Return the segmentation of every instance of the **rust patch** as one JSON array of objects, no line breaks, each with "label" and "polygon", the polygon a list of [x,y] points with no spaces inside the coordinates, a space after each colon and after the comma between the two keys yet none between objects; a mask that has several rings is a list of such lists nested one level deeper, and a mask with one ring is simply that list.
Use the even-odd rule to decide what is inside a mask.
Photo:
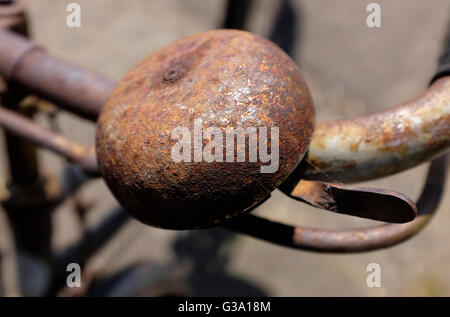
[{"label": "rust patch", "polygon": [[350,150],[355,152],[358,151],[359,146],[360,142],[356,142],[358,143],[354,143],[350,145]]}]

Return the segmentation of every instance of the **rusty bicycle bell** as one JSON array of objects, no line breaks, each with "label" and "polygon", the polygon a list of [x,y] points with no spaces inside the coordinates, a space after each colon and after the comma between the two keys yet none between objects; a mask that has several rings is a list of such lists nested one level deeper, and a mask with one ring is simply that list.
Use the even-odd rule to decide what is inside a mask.
[{"label": "rusty bicycle bell", "polygon": [[[209,227],[242,213],[269,196],[300,162],[309,144],[313,130],[315,117],[312,99],[306,84],[296,65],[287,54],[270,41],[247,32],[234,30],[217,30],[202,33],[179,40],[151,54],[126,74],[112,94],[101,114],[98,123],[96,146],[100,170],[110,189],[124,208],[143,223],[158,227],[176,229],[185,229]],[[273,173],[261,173],[261,161],[229,162],[174,162],[171,155],[171,149],[177,140],[172,140],[170,133],[177,127],[184,127],[193,132],[195,119],[201,119],[203,128],[218,127],[225,133],[226,128],[279,127],[279,169]]]},{"label": "rusty bicycle bell", "polygon": [[[280,189],[289,196],[319,208],[335,212],[390,222],[404,222],[413,220],[417,213],[414,202],[400,194],[385,190],[361,188],[349,189],[339,185],[301,180],[292,181],[293,172],[304,156],[312,137],[315,121],[313,101],[307,86],[295,62],[274,43],[248,32],[233,30],[215,30],[194,35],[177,41],[152,53],[125,75],[111,95],[99,118],[97,130],[96,149],[100,171],[111,191],[120,203],[132,216],[149,225],[169,229],[207,228],[249,211],[263,201],[292,174],[290,178]],[[238,144],[233,142],[232,161],[225,160],[226,152],[219,155],[224,160],[203,160],[202,153],[213,138],[202,138],[199,144],[188,135],[189,150],[182,161],[174,160],[172,150],[179,140],[173,135],[176,130],[195,134],[196,124],[201,120],[200,134],[204,136],[210,127],[218,129],[224,137],[229,129],[278,128],[279,140],[266,139],[266,149],[270,148],[273,142],[278,142],[278,168],[271,173],[262,173],[263,160],[249,160],[250,152],[245,153],[245,159],[238,160]],[[258,146],[264,143],[258,134]],[[250,146],[250,135],[245,143]],[[196,156],[199,149],[200,157]]]}]

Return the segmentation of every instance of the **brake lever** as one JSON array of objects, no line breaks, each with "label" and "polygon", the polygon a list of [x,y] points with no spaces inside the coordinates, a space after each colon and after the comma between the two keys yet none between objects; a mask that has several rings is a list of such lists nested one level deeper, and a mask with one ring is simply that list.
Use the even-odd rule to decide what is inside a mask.
[{"label": "brake lever", "polygon": [[300,180],[291,191],[286,187],[281,186],[280,190],[290,197],[301,201],[318,208],[337,213],[350,215],[375,220],[393,223],[404,223],[414,220],[418,212],[415,203],[405,195],[389,190],[361,187],[349,187],[330,183],[304,180]]}]

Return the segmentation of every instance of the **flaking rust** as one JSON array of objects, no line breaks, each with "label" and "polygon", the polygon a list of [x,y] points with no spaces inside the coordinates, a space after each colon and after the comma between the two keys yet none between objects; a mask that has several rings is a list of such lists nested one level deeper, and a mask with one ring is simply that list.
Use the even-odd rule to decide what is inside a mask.
[{"label": "flaking rust", "polygon": [[[269,41],[247,32],[231,30],[218,30],[198,34],[177,41],[151,54],[131,70],[121,81],[112,94],[98,121],[96,146],[100,170],[108,186],[125,209],[142,222],[158,227],[176,229],[202,228],[212,226],[244,212],[270,195],[299,163],[307,150],[314,127],[314,110],[311,96],[303,78],[294,62],[279,48]],[[170,151],[176,140],[171,139],[171,131],[178,127],[184,127],[192,131],[195,119],[201,119],[204,127],[219,127],[225,135],[226,128],[279,127],[279,169],[273,173],[260,173],[261,162],[174,162]]]}]

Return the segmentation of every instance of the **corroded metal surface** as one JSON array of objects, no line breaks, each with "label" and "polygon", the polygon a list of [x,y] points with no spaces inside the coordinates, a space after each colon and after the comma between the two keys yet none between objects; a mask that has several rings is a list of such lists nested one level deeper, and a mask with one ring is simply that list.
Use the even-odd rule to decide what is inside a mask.
[{"label": "corroded metal surface", "polygon": [[[148,224],[160,227],[181,229],[207,227],[241,213],[268,196],[289,174],[299,163],[309,143],[314,124],[314,112],[309,91],[296,65],[284,52],[271,42],[246,32],[221,30],[202,33],[178,41],[153,53],[140,63],[125,76],[112,94],[99,119],[96,144],[100,170],[111,190],[122,205],[137,218]],[[226,128],[279,127],[279,168],[277,172],[264,174],[260,170],[260,162],[226,162],[188,162],[174,163],[171,157],[171,149],[175,142],[169,134],[175,128],[181,126],[193,131],[194,119],[202,119],[203,128],[219,127],[225,136]]]},{"label": "corroded metal surface", "polygon": [[415,98],[391,109],[370,115],[350,120],[342,120],[318,123],[316,127],[308,153],[304,161],[296,172],[301,178],[318,180],[348,182],[356,182],[381,177],[402,171],[434,158],[448,149],[450,145],[450,77],[443,77],[435,82],[430,88]]},{"label": "corroded metal surface", "polygon": [[404,195],[393,191],[381,189],[361,187],[345,187],[341,185],[315,181],[301,180],[292,191],[288,191],[284,190],[283,186],[279,188],[285,192],[288,196],[305,202],[315,207],[338,213],[376,220],[394,223],[402,223],[411,221],[416,217],[417,209],[413,201]]}]

